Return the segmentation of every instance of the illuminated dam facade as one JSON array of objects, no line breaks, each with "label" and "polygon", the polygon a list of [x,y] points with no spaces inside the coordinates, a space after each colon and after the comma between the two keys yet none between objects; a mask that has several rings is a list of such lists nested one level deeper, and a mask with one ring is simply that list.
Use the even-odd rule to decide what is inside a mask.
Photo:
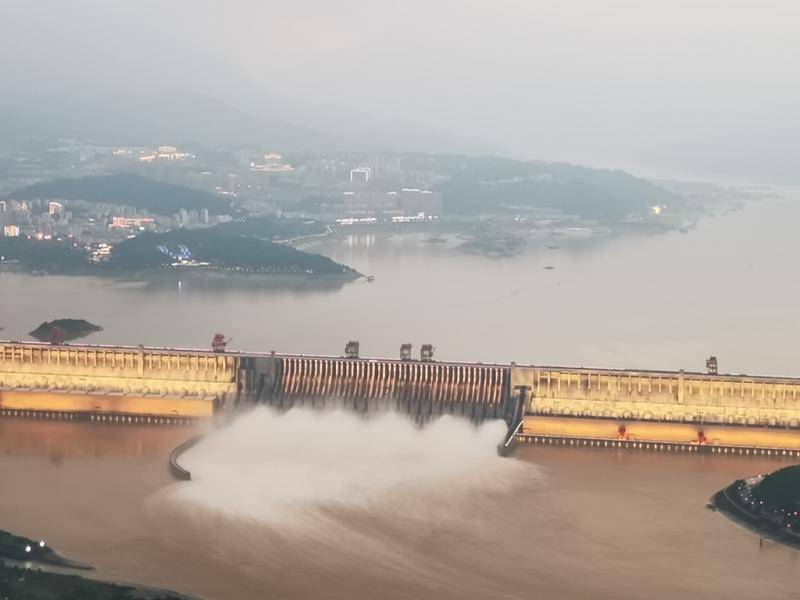
[{"label": "illuminated dam facade", "polygon": [[558,444],[714,451],[768,451],[800,455],[800,379],[739,375],[597,369],[317,356],[120,346],[0,342],[0,415],[120,421],[178,421],[208,418],[218,411],[229,411],[264,403],[282,408],[300,405],[319,407],[341,406],[361,412],[392,410],[407,413],[420,422],[442,414],[462,415],[476,421],[501,418],[514,426],[515,440]]}]

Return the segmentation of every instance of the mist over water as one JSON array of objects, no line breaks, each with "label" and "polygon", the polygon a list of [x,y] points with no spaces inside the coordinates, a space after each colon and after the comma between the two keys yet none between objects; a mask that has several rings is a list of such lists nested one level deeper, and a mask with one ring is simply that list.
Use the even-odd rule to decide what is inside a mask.
[{"label": "mist over water", "polygon": [[282,414],[269,408],[258,408],[210,434],[180,460],[192,473],[193,481],[168,488],[165,497],[168,502],[268,526],[293,535],[348,513],[392,514],[393,519],[435,520],[454,515],[463,504],[510,491],[519,472],[535,470],[531,465],[498,457],[495,450],[506,432],[506,424],[499,420],[476,426],[464,419],[444,416],[421,428],[402,415],[391,413],[367,419],[346,411],[317,411],[296,408]]},{"label": "mist over water", "polygon": [[384,598],[406,598],[424,588],[439,598],[484,587],[485,574],[473,574],[450,555],[454,543],[461,548],[477,548],[503,535],[509,502],[522,487],[537,489],[542,481],[539,469],[530,462],[498,457],[495,450],[507,430],[504,421],[495,421],[476,426],[464,419],[444,416],[420,429],[405,416],[392,413],[366,418],[351,412],[296,409],[283,413],[262,407],[239,417],[227,427],[214,431],[183,456],[180,462],[192,471],[192,481],[172,484],[148,501],[150,514],[170,529],[178,524],[183,542],[203,549],[245,579],[263,582],[280,597],[372,597],[371,590],[385,589]]}]

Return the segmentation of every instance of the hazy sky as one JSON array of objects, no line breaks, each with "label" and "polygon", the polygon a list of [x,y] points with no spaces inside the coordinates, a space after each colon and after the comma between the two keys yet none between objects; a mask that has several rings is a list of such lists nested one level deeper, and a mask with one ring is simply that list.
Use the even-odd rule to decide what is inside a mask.
[{"label": "hazy sky", "polygon": [[335,108],[399,123],[412,122],[522,156],[635,169],[644,173],[719,175],[742,178],[799,176],[800,148],[800,1],[641,0],[635,1],[371,0],[353,0],[112,2],[97,0],[23,2],[3,0],[0,10],[0,48],[5,56],[0,75],[34,74],[35,81],[51,78],[88,89],[140,88],[167,90],[172,86],[228,98],[241,107],[320,127],[348,126],[327,113]]}]

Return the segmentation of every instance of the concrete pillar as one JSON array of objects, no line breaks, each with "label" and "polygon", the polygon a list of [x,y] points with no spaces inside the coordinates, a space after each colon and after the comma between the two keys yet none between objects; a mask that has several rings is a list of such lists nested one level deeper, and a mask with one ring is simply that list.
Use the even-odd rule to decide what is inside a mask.
[{"label": "concrete pillar", "polygon": [[138,377],[143,379],[144,375],[144,349],[143,345],[139,345],[138,354]]},{"label": "concrete pillar", "polygon": [[683,369],[681,369],[678,374],[677,396],[677,400],[678,404],[683,404],[685,395],[685,375]]}]

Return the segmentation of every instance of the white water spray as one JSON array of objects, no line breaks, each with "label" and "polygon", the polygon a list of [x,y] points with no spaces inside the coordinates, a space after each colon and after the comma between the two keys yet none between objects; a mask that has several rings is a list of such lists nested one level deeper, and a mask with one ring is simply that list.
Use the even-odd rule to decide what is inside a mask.
[{"label": "white water spray", "polygon": [[180,459],[192,473],[193,481],[170,488],[166,498],[177,505],[214,512],[222,516],[254,521],[289,533],[292,529],[307,529],[310,523],[337,513],[385,514],[425,520],[446,518],[465,503],[478,502],[482,496],[506,492],[521,472],[531,473],[531,465],[496,456],[496,447],[507,431],[503,421],[488,422],[478,427],[461,418],[443,416],[420,429],[402,415],[386,414],[369,420],[345,411],[322,412],[296,408],[284,413],[261,407],[235,420],[230,426],[210,434]]}]

